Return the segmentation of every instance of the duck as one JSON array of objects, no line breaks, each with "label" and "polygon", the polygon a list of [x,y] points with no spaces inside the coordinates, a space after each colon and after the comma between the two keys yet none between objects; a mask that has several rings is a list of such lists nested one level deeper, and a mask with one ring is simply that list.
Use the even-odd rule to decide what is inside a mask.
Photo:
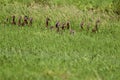
[{"label": "duck", "polygon": [[60,29],[59,30],[60,22],[58,22],[60,21],[56,22],[55,26],[57,30],[58,33]]},{"label": "duck", "polygon": [[6,17],[6,23],[10,22],[9,21],[8,17]]},{"label": "duck", "polygon": [[22,25],[21,24],[22,16],[19,16],[18,22],[18,26]]},{"label": "duck", "polygon": [[98,32],[98,24],[100,21],[101,20],[97,20],[93,29],[92,28],[92,32],[96,32],[94,33]]},{"label": "duck", "polygon": [[66,24],[67,29],[71,28],[70,27],[70,22],[68,20]]},{"label": "duck", "polygon": [[[3,22],[3,24],[8,24],[9,22],[9,18],[7,16]],[[2,24],[2,21],[1,22]]]},{"label": "duck", "polygon": [[48,29],[50,18],[47,17],[46,20],[46,26]]},{"label": "duck", "polygon": [[61,30],[65,30],[65,23],[63,23],[61,28],[63,29]]},{"label": "duck", "polygon": [[28,16],[24,16],[24,20],[22,24],[22,26],[24,26],[28,24]]},{"label": "duck", "polygon": [[90,23],[88,23],[87,26],[87,31],[91,30],[90,29]]},{"label": "duck", "polygon": [[80,24],[80,28],[83,29],[84,29],[83,25],[84,27],[84,22],[83,20]]},{"label": "duck", "polygon": [[70,34],[73,35],[75,34],[75,30],[71,29],[70,30]]},{"label": "duck", "polygon": [[12,17],[12,24],[15,25],[16,25],[16,21],[15,20],[16,16],[14,14]]},{"label": "duck", "polygon": [[50,26],[50,30],[53,30],[54,28],[54,26]]},{"label": "duck", "polygon": [[28,16],[24,16],[24,22],[27,26],[28,22]]},{"label": "duck", "polygon": [[28,20],[30,21],[29,24],[30,25],[32,26],[33,22],[33,18],[32,17]]}]

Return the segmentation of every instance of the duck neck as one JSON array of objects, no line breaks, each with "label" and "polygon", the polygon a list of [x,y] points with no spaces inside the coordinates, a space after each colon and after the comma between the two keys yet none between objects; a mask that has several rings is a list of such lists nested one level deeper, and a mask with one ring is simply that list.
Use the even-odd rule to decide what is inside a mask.
[{"label": "duck neck", "polygon": [[56,26],[56,28],[59,28],[59,23],[57,21]]},{"label": "duck neck", "polygon": [[21,23],[21,17],[18,22],[20,25]]},{"label": "duck neck", "polygon": [[15,23],[15,17],[13,17],[13,23]]},{"label": "duck neck", "polygon": [[48,27],[49,22],[50,21],[46,20],[46,27]]}]

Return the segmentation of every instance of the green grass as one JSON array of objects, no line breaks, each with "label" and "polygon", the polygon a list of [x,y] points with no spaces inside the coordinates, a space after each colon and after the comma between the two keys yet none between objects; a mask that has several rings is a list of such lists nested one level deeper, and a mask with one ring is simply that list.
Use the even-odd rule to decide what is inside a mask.
[{"label": "green grass", "polygon": [[[63,6],[56,5],[52,6],[42,5],[34,3],[33,0],[28,0],[25,2],[30,1],[29,6],[27,6],[27,3],[22,4],[24,3],[18,2],[21,0],[15,0],[17,1],[13,3],[8,1],[8,2],[4,0],[3,3],[6,3],[6,5],[1,4],[0,23],[1,21],[0,28],[0,80],[119,80],[120,78],[120,66],[120,49],[120,36],[119,38],[120,30],[120,23],[119,21],[114,18],[116,18],[113,13],[108,14],[99,10],[96,10],[92,12],[87,10],[80,10],[75,4],[63,5],[61,4],[67,3],[67,1],[63,1],[65,2],[59,4]],[[45,28],[45,19],[48,15],[52,20],[50,25],[54,25],[57,20],[59,20],[62,22],[69,20],[71,24],[71,28],[75,30],[77,32],[73,35],[70,35],[68,30],[67,30],[61,34],[55,32],[57,31],[51,31]],[[3,24],[4,20],[6,16],[11,17],[11,15],[16,15],[17,17],[21,15],[28,15],[33,17],[34,19],[34,23],[32,27],[22,27],[14,26],[10,24]],[[87,23],[91,23],[91,30],[94,25],[95,22],[99,17],[101,21],[99,27],[99,32],[95,33],[90,32],[92,31],[87,32],[86,30],[80,31],[79,29],[79,25],[82,20],[86,21],[85,26],[86,28]],[[60,1],[58,0],[54,0],[51,4],[56,3],[57,5]],[[87,7],[83,3],[82,7],[83,6]],[[96,4],[91,3],[94,5]]]}]

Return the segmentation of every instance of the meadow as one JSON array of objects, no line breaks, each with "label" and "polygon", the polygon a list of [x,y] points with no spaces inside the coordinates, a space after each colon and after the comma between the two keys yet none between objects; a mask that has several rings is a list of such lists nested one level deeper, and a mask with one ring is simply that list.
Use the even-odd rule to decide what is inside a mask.
[{"label": "meadow", "polygon": [[[102,0],[88,0],[84,1],[74,0],[0,0],[0,57],[0,80],[120,80],[120,36],[119,38],[120,30],[120,21],[118,17],[112,10],[112,0],[100,1]],[[49,26],[54,26],[57,21],[63,22],[70,21],[70,26],[75,32],[72,36],[69,30],[62,31],[62,34],[58,33],[54,30],[52,31],[45,27],[45,22],[47,16],[51,19]],[[12,15],[16,15],[16,22],[19,16],[23,16],[27,15],[28,16],[33,17],[33,22],[32,26],[24,26],[24,27],[16,25],[11,24]],[[94,33],[91,31],[94,26],[97,19],[100,19],[99,30],[98,32]],[[80,23],[83,19],[85,23],[83,31],[80,27]],[[86,28],[87,24],[90,24],[90,29],[88,32]],[[9,18],[9,22],[6,24],[6,18]]]}]

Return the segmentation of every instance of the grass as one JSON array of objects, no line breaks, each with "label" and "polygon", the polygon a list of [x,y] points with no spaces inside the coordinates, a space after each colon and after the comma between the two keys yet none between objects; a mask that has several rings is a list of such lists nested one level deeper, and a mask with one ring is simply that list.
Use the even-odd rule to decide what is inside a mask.
[{"label": "grass", "polygon": [[[119,33],[120,25],[119,21],[116,20],[114,14],[112,13],[110,14],[96,10],[92,12],[90,11],[79,10],[78,6],[73,5],[51,6],[42,6],[33,2],[28,7],[25,2],[25,4],[16,1],[15,3],[5,3],[7,4],[1,7],[0,20],[1,20],[0,29],[0,80],[80,80],[119,80],[120,73],[119,65],[120,67],[120,52],[119,47],[120,49],[120,44],[119,39],[120,41]],[[76,31],[75,35],[70,35],[68,30],[67,30],[62,34],[57,33],[44,28],[44,23],[45,19],[48,15],[52,20],[50,25],[54,25],[54,24],[58,19],[62,22],[69,20],[71,24],[71,27],[76,30]],[[32,27],[22,27],[14,26],[10,24],[3,24],[3,20],[4,20],[6,16],[11,17],[11,15],[16,15],[17,17],[20,15],[28,15],[33,17],[34,19],[34,23]],[[81,31],[77,30],[79,29],[79,24],[82,20],[86,21],[85,27],[90,21],[91,25],[91,29],[93,27],[96,19],[98,19],[99,17],[101,21],[100,25],[100,29],[98,33],[91,33],[91,31],[87,32],[86,30]],[[59,2],[54,2],[57,3]]]}]

